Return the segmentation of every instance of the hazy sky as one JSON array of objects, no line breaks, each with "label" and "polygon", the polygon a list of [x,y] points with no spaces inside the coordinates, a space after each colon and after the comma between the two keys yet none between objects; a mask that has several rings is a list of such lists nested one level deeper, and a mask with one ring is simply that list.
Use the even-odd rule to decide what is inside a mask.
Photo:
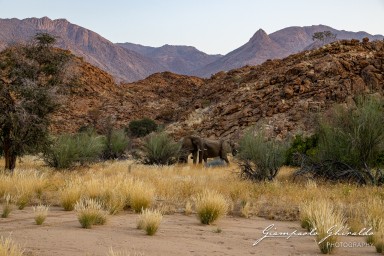
[{"label": "hazy sky", "polygon": [[0,0],[0,18],[15,18],[40,17],[47,16],[53,19],[64,18],[71,22],[94,31],[113,42],[129,42],[158,47],[165,44],[180,45],[191,45],[208,53],[219,53],[224,54],[246,43],[259,28],[264,29],[268,34],[289,26],[328,25],[337,29],[342,29],[352,31],[365,31],[372,34],[384,34],[384,0],[193,0],[189,1],[183,0],[83,0]]}]

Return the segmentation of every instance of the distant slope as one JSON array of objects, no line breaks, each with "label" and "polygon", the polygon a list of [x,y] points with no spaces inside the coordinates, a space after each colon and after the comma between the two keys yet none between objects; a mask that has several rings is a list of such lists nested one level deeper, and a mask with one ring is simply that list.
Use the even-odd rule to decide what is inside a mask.
[{"label": "distant slope", "polygon": [[175,73],[188,75],[192,74],[192,71],[203,67],[219,59],[223,55],[209,55],[203,52],[198,50],[194,47],[190,46],[182,46],[166,45],[157,48],[155,47],[141,46],[143,45],[128,43],[120,43],[116,45],[118,45],[141,54],[166,67],[168,71],[174,72]]},{"label": "distant slope", "polygon": [[330,31],[337,35],[337,40],[346,39],[356,39],[360,40],[365,37],[367,37],[371,40],[382,40],[384,37],[381,35],[371,35],[365,32],[350,32],[342,30],[337,30],[327,26],[321,25],[315,25],[317,26],[297,27],[289,27],[275,32],[269,35],[260,29],[254,35],[246,44],[231,52],[214,62],[209,64],[206,66],[196,70],[193,74],[198,76],[207,77],[220,71],[227,71],[234,68],[238,68],[247,65],[253,65],[260,64],[269,59],[275,59],[287,57],[291,54],[297,53],[306,49],[313,43],[312,36],[315,32]]},{"label": "distant slope", "polygon": [[58,44],[60,48],[71,50],[75,55],[82,57],[87,61],[95,65],[108,72],[119,80],[130,81],[135,81],[144,78],[153,73],[166,70],[162,65],[155,63],[150,59],[135,52],[123,48],[116,45],[92,31],[71,23],[64,19],[52,20],[46,17],[42,18],[30,18],[21,20],[17,19],[0,19],[0,48],[4,48],[5,44],[16,42],[25,41],[32,37],[38,32],[47,32],[59,37]]}]

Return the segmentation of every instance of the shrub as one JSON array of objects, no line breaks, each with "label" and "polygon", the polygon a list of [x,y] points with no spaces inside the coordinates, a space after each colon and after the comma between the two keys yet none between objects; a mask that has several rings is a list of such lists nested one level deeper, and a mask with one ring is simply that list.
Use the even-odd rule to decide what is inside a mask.
[{"label": "shrub", "polygon": [[79,134],[71,135],[67,134],[58,136],[59,137],[55,138],[51,146],[45,150],[44,155],[44,159],[47,164],[55,168],[63,169],[73,167],[77,162],[82,164],[94,161],[100,156],[103,149],[103,144],[102,137],[97,135],[93,133],[88,133],[84,132]]},{"label": "shrub", "polygon": [[49,206],[43,205],[33,206],[33,210],[35,214],[34,218],[37,225],[42,225],[44,222],[48,214],[49,208]]},{"label": "shrub", "polygon": [[304,137],[301,135],[296,135],[293,140],[288,150],[287,149],[285,164],[291,166],[298,166],[302,165],[300,160],[302,155],[309,157],[310,156],[314,156],[316,152],[316,148],[318,143],[318,137],[316,134],[308,137]]},{"label": "shrub", "polygon": [[135,120],[131,121],[128,126],[128,129],[126,129],[126,132],[132,136],[135,137],[143,137],[147,135],[152,132],[156,131],[157,129],[158,128],[156,123],[152,120],[148,118],[143,118],[145,119]]},{"label": "shrub", "polygon": [[249,130],[240,140],[239,160],[241,168],[241,176],[248,179],[260,181],[273,180],[277,174],[281,166],[284,164],[285,160],[286,144],[275,140],[266,140],[263,132],[255,133]]},{"label": "shrub", "polygon": [[197,215],[199,219],[202,224],[210,224],[214,222],[222,216],[226,215],[229,205],[225,198],[220,194],[214,191],[207,190],[197,196],[195,204],[196,204],[196,209]]},{"label": "shrub", "polygon": [[77,202],[75,206],[75,210],[77,213],[79,222],[83,228],[90,228],[94,225],[102,225],[106,223],[107,217],[107,212],[103,210],[102,204],[100,203],[96,200],[92,199],[87,199],[83,198]]},{"label": "shrub", "polygon": [[318,148],[316,154],[304,161],[301,169],[296,174],[310,174],[314,176],[336,181],[338,180],[351,181],[361,184],[381,184],[384,180],[384,173],[380,170],[376,169],[378,160],[384,151],[384,117],[383,104],[376,100],[369,98],[360,98],[355,109],[348,109],[344,107],[335,107],[330,114],[319,119],[318,132]]},{"label": "shrub", "polygon": [[109,130],[105,136],[104,141],[104,149],[102,155],[104,159],[113,159],[120,158],[124,153],[128,146],[128,140],[124,130]]},{"label": "shrub", "polygon": [[169,137],[166,133],[162,132],[163,133],[154,134],[150,135],[145,141],[143,146],[143,150],[145,158],[144,157],[143,163],[146,164],[169,165],[174,163],[177,161],[181,148],[180,144],[173,141],[173,139]]},{"label": "shrub", "polygon": [[146,234],[151,236],[154,235],[157,231],[162,220],[162,215],[160,211],[156,210],[154,210],[146,209],[145,211],[144,209],[140,215],[137,225],[137,229],[142,229],[146,231]]}]

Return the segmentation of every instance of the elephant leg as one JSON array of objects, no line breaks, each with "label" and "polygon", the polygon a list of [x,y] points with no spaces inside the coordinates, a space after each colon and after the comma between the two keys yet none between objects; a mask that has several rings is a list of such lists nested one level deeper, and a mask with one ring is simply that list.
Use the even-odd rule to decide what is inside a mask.
[{"label": "elephant leg", "polygon": [[204,150],[199,150],[199,164],[202,164],[204,157]]},{"label": "elephant leg", "polygon": [[192,152],[193,158],[193,164],[196,164],[197,160],[197,157],[198,151],[194,151]]}]

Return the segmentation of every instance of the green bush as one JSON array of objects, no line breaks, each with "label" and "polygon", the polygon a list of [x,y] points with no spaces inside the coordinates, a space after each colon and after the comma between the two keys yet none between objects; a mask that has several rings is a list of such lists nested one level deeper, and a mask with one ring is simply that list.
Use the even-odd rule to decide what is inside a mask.
[{"label": "green bush", "polygon": [[266,140],[263,131],[256,134],[252,131],[248,131],[240,140],[239,157],[239,163],[241,167],[241,176],[248,179],[260,181],[273,180],[277,174],[280,167],[284,164],[287,145],[283,142],[272,140]]},{"label": "green bush", "polygon": [[143,147],[144,158],[143,163],[146,164],[169,165],[174,163],[177,161],[181,148],[180,144],[173,141],[173,139],[169,137],[166,133],[162,132],[162,133],[153,134],[148,137],[145,141]]},{"label": "green bush", "polygon": [[316,154],[307,161],[297,174],[310,173],[315,176],[331,180],[338,180],[351,181],[363,184],[371,183],[376,184],[380,183],[384,176],[381,170],[377,169],[382,157],[384,150],[384,114],[383,103],[375,99],[369,98],[360,98],[357,102],[356,108],[347,108],[340,106],[334,108],[330,114],[326,115],[319,119],[318,132],[319,140]]},{"label": "green bush", "polygon": [[44,151],[43,156],[46,163],[50,166],[61,169],[73,167],[77,163],[83,164],[88,163],[94,161],[99,157],[103,150],[103,137],[97,135],[93,133],[81,133],[73,135],[67,134],[61,135],[55,138],[50,146]]},{"label": "green bush", "polygon": [[318,138],[317,134],[308,137],[304,137],[301,135],[296,135],[293,140],[291,144],[289,149],[287,150],[285,164],[291,166],[299,166],[301,165],[301,161],[302,156],[314,156],[316,153],[316,149],[318,142]]},{"label": "green bush", "polygon": [[104,159],[114,159],[122,157],[122,156],[127,148],[129,142],[124,130],[111,130],[105,135],[104,140],[104,150],[102,154]]},{"label": "green bush", "polygon": [[158,127],[156,123],[152,120],[148,118],[143,118],[145,119],[138,120],[134,120],[130,122],[126,130],[126,132],[130,135],[134,137],[143,137],[154,131],[156,131]]}]

